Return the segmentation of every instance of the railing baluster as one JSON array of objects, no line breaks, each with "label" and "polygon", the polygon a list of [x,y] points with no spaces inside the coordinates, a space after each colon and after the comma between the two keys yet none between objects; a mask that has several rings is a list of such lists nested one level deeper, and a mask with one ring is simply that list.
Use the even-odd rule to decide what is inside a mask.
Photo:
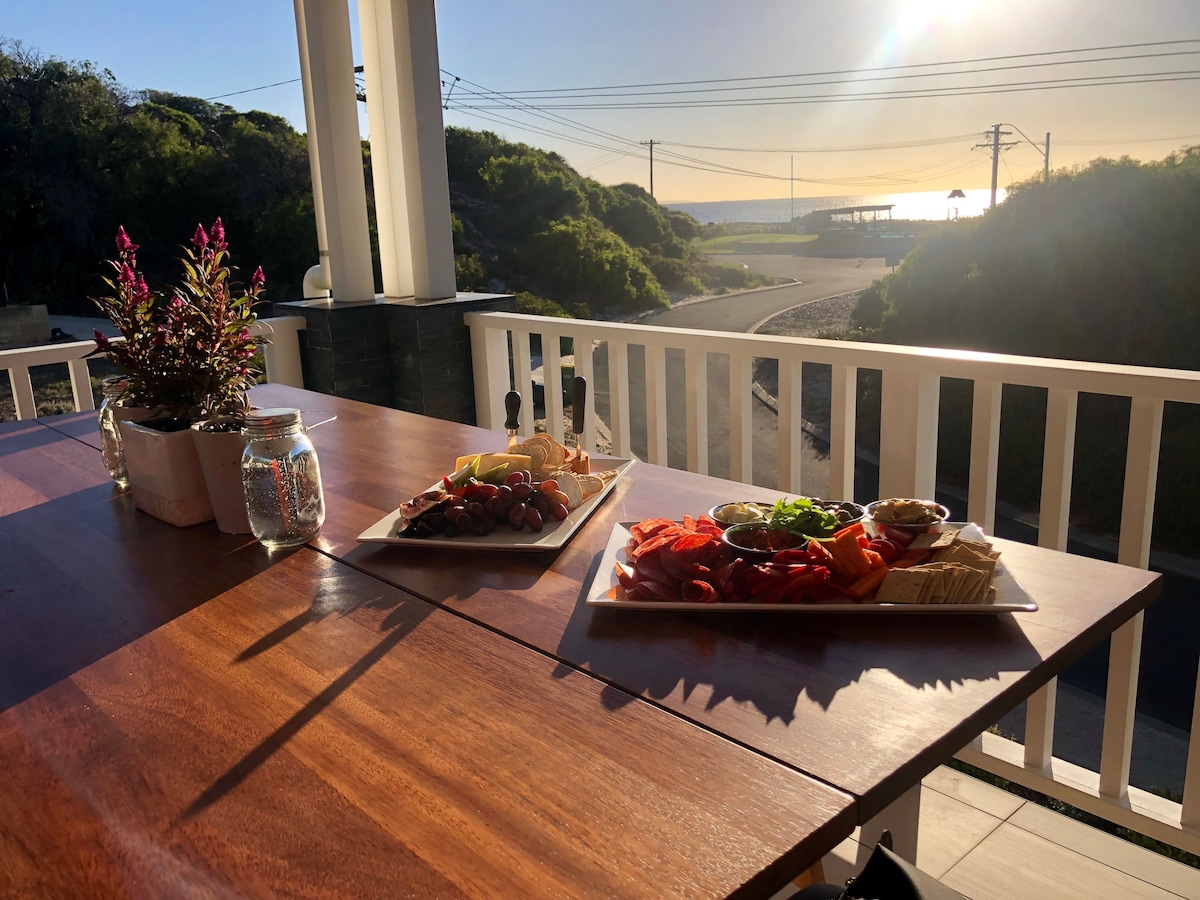
[{"label": "railing baluster", "polygon": [[[1143,568],[1148,567],[1163,413],[1162,400],[1134,397],[1131,404],[1128,444],[1117,562]],[[1111,642],[1100,773],[1100,793],[1121,799],[1127,794],[1135,714],[1144,614],[1140,613],[1114,633]]]},{"label": "railing baluster", "polygon": [[982,526],[985,532],[992,533],[995,525],[996,490],[999,450],[999,436],[1001,416],[1002,384],[996,382],[976,381],[974,387],[970,452],[970,465],[967,516],[969,520]]},{"label": "railing baluster", "polygon": [[1198,672],[1191,721],[1181,815],[1181,824],[1186,827],[1200,827],[1200,669]]},{"label": "railing baluster", "polygon": [[706,350],[689,348],[685,352],[685,382],[687,425],[687,467],[689,471],[708,475],[708,415],[707,392],[708,381],[707,354]]},{"label": "railing baluster", "polygon": [[525,438],[534,434],[534,410],[532,382],[532,357],[530,347],[530,332],[526,330],[514,330],[512,332],[513,356],[514,389],[522,395],[523,402],[518,433]]},{"label": "railing baluster", "polygon": [[1134,397],[1131,403],[1129,433],[1119,537],[1118,563],[1140,568],[1148,568],[1164,406],[1163,400]]},{"label": "railing baluster", "polygon": [[777,409],[778,413],[777,436],[777,489],[782,492],[799,493],[801,489],[801,467],[803,434],[802,403],[802,362],[791,358],[779,358],[778,366]]},{"label": "railing baluster", "polygon": [[1076,429],[1078,391],[1065,389],[1050,389],[1048,393],[1043,464],[1041,499],[1039,513],[1038,545],[1061,551],[1066,549],[1069,520],[1073,459]]},{"label": "railing baluster", "polygon": [[668,466],[667,424],[666,355],[664,346],[647,344],[645,349],[647,460],[655,465]]},{"label": "railing baluster", "polygon": [[14,366],[9,369],[9,380],[18,420],[35,418],[37,413],[28,366]]},{"label": "railing baluster", "polygon": [[1056,677],[1030,696],[1026,704],[1026,717],[1024,762],[1027,767],[1034,769],[1042,769],[1050,765],[1053,753],[1053,746],[1057,689]]},{"label": "railing baluster", "polygon": [[932,497],[935,489],[939,392],[940,377],[926,372],[894,371],[884,370],[881,399],[879,492],[881,497]]},{"label": "railing baluster", "polygon": [[[1050,389],[1048,393],[1043,461],[1043,468],[1038,545],[1060,550],[1066,550],[1069,516],[1078,393],[1072,390]],[[1026,707],[1026,737],[1025,762],[1031,768],[1042,768],[1050,763],[1054,737],[1057,681],[1055,677],[1030,697]]]},{"label": "railing baluster", "polygon": [[260,319],[251,329],[252,334],[268,336],[268,343],[263,346],[265,368],[268,381],[300,388],[304,386],[300,355],[299,332],[306,325],[303,317],[295,316],[266,319]]},{"label": "railing baluster", "polygon": [[751,391],[753,358],[749,354],[733,352],[729,354],[729,405],[730,459],[730,479],[748,484],[753,482],[753,400]]},{"label": "railing baluster", "polygon": [[77,412],[95,410],[95,402],[91,384],[90,375],[86,358],[67,361],[75,409]]},{"label": "railing baluster", "polygon": [[627,457],[632,456],[629,415],[628,345],[626,341],[609,339],[608,346],[610,429],[612,434],[613,453],[617,456]]},{"label": "railing baluster", "polygon": [[586,400],[588,413],[585,418],[583,435],[575,437],[590,454],[596,452],[597,421],[594,394],[596,387],[594,377],[593,345],[591,337],[573,337],[573,348],[576,375],[585,379],[588,393]]},{"label": "railing baluster", "polygon": [[832,366],[831,379],[830,434],[830,461],[829,490],[831,498],[854,500],[854,488],[856,435],[857,367],[836,363]]},{"label": "railing baluster", "polygon": [[546,418],[546,432],[561,443],[564,439],[562,367],[559,336],[542,332],[543,385],[544,403]]},{"label": "railing baluster", "polygon": [[1140,611],[1128,622],[1115,631],[1111,637],[1108,679],[1105,698],[1105,712],[1101,754],[1099,790],[1101,794],[1118,800],[1124,798],[1128,791],[1131,754],[1144,616]]},{"label": "railing baluster", "polygon": [[475,318],[475,314],[469,314],[465,317],[470,327],[470,332],[475,400],[476,424],[489,430],[499,430],[504,424],[503,398],[510,386],[508,332],[506,328],[490,327],[485,319]]}]

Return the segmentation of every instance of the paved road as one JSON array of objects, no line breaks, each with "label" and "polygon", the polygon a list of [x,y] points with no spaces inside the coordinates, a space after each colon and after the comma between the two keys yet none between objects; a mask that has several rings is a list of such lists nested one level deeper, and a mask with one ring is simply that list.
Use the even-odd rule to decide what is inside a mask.
[{"label": "paved road", "polygon": [[[708,299],[687,304],[640,321],[646,325],[745,333],[769,316],[807,302],[862,289],[887,272],[882,259],[824,259],[788,256],[750,257],[756,271],[799,279],[799,284]],[[709,473],[717,477],[729,477],[729,443],[728,360],[724,354],[709,355]],[[776,487],[776,416],[757,401],[753,402],[753,483],[770,488]],[[629,347],[631,438],[635,454],[646,454],[644,355],[640,346]],[[801,466],[803,492],[818,496],[828,494],[827,449],[806,442]],[[668,402],[668,465],[686,469],[686,425],[684,404]],[[684,396],[683,353],[667,353],[668,398]],[[607,357],[603,352],[596,355],[596,378],[598,385],[607,385]],[[607,396],[597,392],[596,400],[598,416],[608,422]]]}]

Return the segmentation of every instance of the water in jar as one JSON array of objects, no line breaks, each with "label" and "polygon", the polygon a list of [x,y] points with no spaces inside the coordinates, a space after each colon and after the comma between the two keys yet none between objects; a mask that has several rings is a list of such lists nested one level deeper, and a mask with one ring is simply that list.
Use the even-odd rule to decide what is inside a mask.
[{"label": "water in jar", "polygon": [[325,515],[319,465],[315,452],[306,438],[297,439],[298,435],[288,435],[278,438],[253,440],[243,459],[242,474],[249,522],[254,536],[268,548],[288,547],[305,543],[320,531]]}]

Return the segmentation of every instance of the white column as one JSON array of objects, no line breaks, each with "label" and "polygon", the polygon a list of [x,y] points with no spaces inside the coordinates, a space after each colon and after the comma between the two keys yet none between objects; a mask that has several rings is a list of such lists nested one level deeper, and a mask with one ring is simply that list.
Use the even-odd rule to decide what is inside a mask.
[{"label": "white column", "polygon": [[294,6],[307,132],[307,140],[314,205],[320,264],[327,269],[329,253],[319,158],[319,152],[308,43],[303,0],[294,0]]},{"label": "white column", "polygon": [[386,297],[397,298],[415,296],[413,264],[409,231],[404,172],[404,150],[401,138],[399,84],[396,55],[392,38],[395,30],[393,4],[388,0],[359,0],[358,7],[371,152],[376,221],[380,255],[383,293]]},{"label": "white column", "polygon": [[388,296],[415,296],[419,301],[454,297],[456,293],[445,144],[441,102],[441,80],[433,0],[360,0],[365,76],[375,178],[375,200],[384,276],[384,293]]},{"label": "white column", "polygon": [[306,57],[309,80],[305,95],[311,94],[311,111],[306,103],[310,139],[319,149],[316,162],[320,188],[334,301],[355,301],[375,299],[367,217],[365,187],[357,111],[347,0],[295,0],[303,77]]}]

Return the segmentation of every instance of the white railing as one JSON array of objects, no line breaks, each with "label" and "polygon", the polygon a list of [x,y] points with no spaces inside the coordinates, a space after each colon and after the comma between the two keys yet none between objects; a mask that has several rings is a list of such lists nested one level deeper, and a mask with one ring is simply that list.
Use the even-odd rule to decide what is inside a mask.
[{"label": "white railing", "polygon": [[[510,372],[519,373],[512,387],[528,396],[532,390],[530,335],[541,335],[547,428],[558,440],[563,438],[559,337],[572,338],[575,348],[605,346],[613,454],[631,456],[629,347],[644,347],[646,459],[667,465],[667,350],[682,351],[684,361],[682,397],[686,407],[686,457],[688,470],[708,474],[708,355],[726,355],[729,367],[730,474],[733,479],[751,484],[752,361],[757,357],[779,361],[777,489],[801,494],[798,460],[802,429],[800,373],[803,362],[831,366],[829,492],[834,497],[853,497],[857,376],[859,368],[882,372],[879,496],[933,496],[935,482],[940,379],[963,379],[974,383],[967,517],[991,532],[995,521],[1002,387],[1007,384],[1046,388],[1048,397],[1038,544],[1058,550],[1066,550],[1078,395],[1082,393],[1128,397],[1131,405],[1118,557],[1120,563],[1147,568],[1164,402],[1200,404],[1200,373],[959,351],[641,326],[499,313],[469,313],[478,421],[483,427],[500,428],[504,420],[503,396],[510,388]],[[1196,700],[1182,804],[1173,802],[1128,785],[1143,617],[1141,613],[1112,637],[1099,773],[1053,757],[1056,680],[1028,701],[1025,745],[986,733],[957,755],[964,761],[1182,849],[1200,854],[1200,690]],[[593,352],[575,352],[576,373],[594,384]],[[590,420],[581,439],[588,450],[595,450],[595,425]],[[528,416],[522,424],[525,435],[534,427]]]},{"label": "white railing", "polygon": [[[95,409],[87,356],[96,348],[95,341],[88,340],[0,350],[0,371],[7,370],[18,419],[36,418],[37,408],[29,369],[33,367],[65,363],[68,369],[76,412]],[[299,332],[305,328],[305,318],[297,316],[259,319],[251,330],[254,335],[266,335],[270,342],[263,347],[267,381],[303,388],[300,359]]]}]

